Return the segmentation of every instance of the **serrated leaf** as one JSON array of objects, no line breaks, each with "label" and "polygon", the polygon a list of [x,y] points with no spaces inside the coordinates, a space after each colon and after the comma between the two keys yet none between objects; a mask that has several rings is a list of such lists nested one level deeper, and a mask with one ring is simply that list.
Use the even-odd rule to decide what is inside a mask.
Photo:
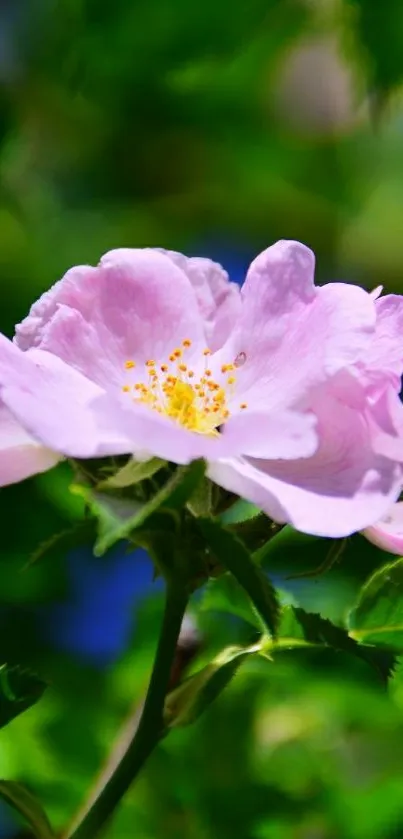
[{"label": "serrated leaf", "polygon": [[0,727],[3,727],[20,714],[25,711],[37,702],[44,692],[46,685],[41,679],[34,674],[17,666],[10,667],[4,663],[0,668]]},{"label": "serrated leaf", "polygon": [[217,578],[209,580],[205,587],[200,605],[201,611],[215,611],[224,612],[238,617],[255,627],[260,631],[262,630],[262,622],[254,609],[250,599],[233,575],[227,572]]},{"label": "serrated leaf", "polygon": [[322,645],[329,646],[335,649],[362,655],[361,647],[349,636],[347,631],[334,625],[330,620],[323,618],[318,613],[310,613],[298,607],[285,606],[281,611],[276,644],[284,648],[290,641],[290,646],[300,646],[302,642],[311,645]]},{"label": "serrated leaf", "polygon": [[219,522],[212,519],[199,519],[198,522],[202,533],[214,556],[234,577],[249,597],[268,630],[275,636],[279,610],[279,606],[275,590],[265,574],[254,562],[243,542]]},{"label": "serrated leaf", "polygon": [[356,603],[348,617],[349,635],[360,643],[384,646],[403,652],[403,557],[384,566],[373,574],[361,589]]},{"label": "serrated leaf", "polygon": [[48,539],[41,543],[31,555],[27,563],[27,567],[42,559],[54,555],[56,559],[62,554],[64,555],[74,548],[93,541],[95,534],[94,522],[89,520],[76,522],[73,526],[53,535]]},{"label": "serrated leaf", "polygon": [[111,489],[122,489],[136,484],[151,477],[159,471],[167,462],[163,460],[155,457],[145,461],[138,461],[132,458],[120,469],[112,475],[99,483],[97,489],[100,491]]},{"label": "serrated leaf", "polygon": [[187,501],[204,475],[205,469],[205,463],[201,460],[196,460],[186,466],[178,467],[162,488],[148,501],[144,503],[132,499],[117,497],[79,485],[75,487],[75,491],[84,495],[91,510],[98,520],[98,535],[94,548],[95,556],[101,556],[118,541],[129,538],[132,532],[144,525],[148,518],[161,509],[180,509]]},{"label": "serrated leaf", "polygon": [[21,784],[14,781],[0,780],[0,796],[12,807],[27,821],[37,839],[54,839],[55,834],[52,829],[46,814],[41,805],[33,794]]},{"label": "serrated leaf", "polygon": [[393,661],[383,655],[379,656],[376,650],[361,645],[351,637],[345,629],[335,625],[329,620],[316,613],[310,613],[298,607],[284,606],[281,611],[277,638],[272,645],[272,650],[293,649],[301,647],[323,646],[353,655],[364,661],[374,669],[385,683],[388,679]]},{"label": "serrated leaf", "polygon": [[259,644],[249,648],[233,647],[224,650],[216,659],[201,670],[188,678],[177,688],[166,697],[164,714],[166,725],[171,728],[188,725],[194,722],[219,695],[227,686],[243,662],[252,655],[261,654],[261,649]]},{"label": "serrated leaf", "polygon": [[403,684],[403,655],[399,655],[401,656],[397,656],[394,662],[390,676],[392,681],[394,680]]}]

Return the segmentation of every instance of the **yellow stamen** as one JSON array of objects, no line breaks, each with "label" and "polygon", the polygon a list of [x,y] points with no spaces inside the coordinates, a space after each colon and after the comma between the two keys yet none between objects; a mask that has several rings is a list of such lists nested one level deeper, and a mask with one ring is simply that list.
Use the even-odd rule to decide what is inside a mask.
[{"label": "yellow stamen", "polygon": [[[215,381],[212,369],[207,367],[208,361],[204,361],[204,369],[188,369],[187,365],[182,361],[183,351],[193,345],[189,338],[185,338],[180,345],[173,349],[166,360],[147,359],[144,363],[141,381],[123,385],[122,392],[134,391],[134,400],[148,406],[151,409],[176,421],[190,431],[214,436],[219,434],[218,429],[231,414],[227,406],[227,386],[236,386],[236,375],[228,375],[226,383]],[[235,370],[234,364],[223,364],[220,369],[224,373],[229,373]],[[212,354],[210,349],[206,347],[200,351],[205,360]],[[123,366],[129,370],[135,367],[135,361],[127,360]],[[246,402],[240,406],[246,408]],[[175,365],[173,369],[168,362]],[[169,373],[169,369],[175,374]],[[191,383],[191,379],[196,381]]]}]

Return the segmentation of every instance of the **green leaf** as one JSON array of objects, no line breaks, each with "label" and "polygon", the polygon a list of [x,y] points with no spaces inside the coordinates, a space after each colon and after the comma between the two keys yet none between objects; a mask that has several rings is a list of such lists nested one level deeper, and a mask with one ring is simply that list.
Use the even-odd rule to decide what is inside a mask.
[{"label": "green leaf", "polygon": [[386,95],[400,84],[403,79],[403,5],[399,2],[383,3],[378,0],[345,0],[347,8],[353,13],[348,17],[348,31],[353,33],[367,63],[368,81],[368,87],[371,92],[376,94],[379,104],[384,100]]},{"label": "green leaf", "polygon": [[37,839],[54,839],[55,836],[45,812],[35,796],[21,784],[13,781],[0,780],[0,796],[24,818],[28,823]]},{"label": "green leaf", "polygon": [[101,491],[111,489],[120,489],[132,486],[142,481],[151,477],[164,466],[166,465],[166,461],[155,457],[145,461],[136,461],[133,457],[121,468],[112,475],[99,483],[97,489]]},{"label": "green leaf", "polygon": [[283,565],[285,551],[286,553],[292,552],[298,555],[303,550],[310,550],[314,545],[319,544],[323,546],[330,541],[298,532],[290,525],[285,525],[279,532],[274,534],[264,545],[254,552],[253,556],[254,560],[258,565],[267,566],[280,559],[280,564]]},{"label": "green leaf", "polygon": [[384,566],[373,574],[361,589],[356,603],[349,615],[348,619],[349,635],[360,643],[384,646],[403,652],[403,557]]},{"label": "green leaf", "polygon": [[249,597],[268,630],[275,636],[278,619],[279,606],[275,590],[266,576],[253,560],[243,542],[219,522],[211,519],[199,519],[198,522],[202,533],[214,556],[226,569],[230,571]]},{"label": "green leaf", "polygon": [[390,675],[392,683],[397,683],[403,686],[403,655],[397,656],[393,664],[392,670]]},{"label": "green leaf", "polygon": [[149,517],[160,509],[173,510],[180,509],[187,501],[204,475],[205,463],[201,460],[196,460],[186,466],[178,467],[162,488],[148,501],[144,503],[131,499],[112,496],[107,493],[101,493],[88,487],[76,485],[74,490],[84,495],[91,510],[98,520],[98,536],[94,548],[95,556],[101,556],[119,540],[129,538],[132,532],[143,526]]},{"label": "green leaf", "polygon": [[187,506],[189,510],[195,517],[206,516],[210,515],[212,510],[212,483],[208,478],[204,477],[197,485],[194,491],[188,501]]},{"label": "green leaf", "polygon": [[84,544],[92,543],[95,536],[95,529],[93,520],[86,520],[77,522],[72,526],[58,533],[54,534],[48,539],[42,542],[31,555],[27,563],[27,567],[44,558],[57,559],[64,555],[69,551]]},{"label": "green leaf", "polygon": [[34,674],[17,666],[9,667],[6,663],[0,667],[0,727],[3,727],[20,714],[25,711],[37,702],[44,692],[46,685],[41,679]]},{"label": "green leaf", "polygon": [[261,621],[255,611],[250,599],[233,575],[227,572],[217,578],[209,580],[204,590],[200,605],[201,611],[216,611],[228,613],[238,617],[255,627],[261,631],[262,627]]},{"label": "green leaf", "polygon": [[188,678],[177,688],[167,695],[165,706],[164,715],[166,725],[170,728],[188,725],[194,722],[219,695],[228,685],[239,668],[251,655],[261,654],[260,644],[248,648],[234,647],[228,648],[218,655],[215,660],[201,670]]},{"label": "green leaf", "polygon": [[305,645],[325,645],[341,651],[352,652],[362,657],[362,651],[358,644],[349,636],[347,631],[334,625],[330,620],[322,618],[318,613],[309,613],[298,607],[286,606],[281,611],[278,632],[278,638],[275,643],[276,646],[284,648]]},{"label": "green leaf", "polygon": [[234,504],[221,514],[220,519],[224,524],[234,524],[250,520],[262,514],[260,508],[250,502],[243,499],[238,499]]},{"label": "green leaf", "polygon": [[330,620],[322,618],[319,614],[307,612],[300,607],[284,606],[281,611],[277,637],[271,645],[266,643],[266,647],[270,651],[299,648],[304,647],[320,646],[329,647],[337,651],[353,655],[364,661],[373,668],[385,683],[389,677],[391,666],[394,662],[384,655],[379,656],[377,651],[361,645],[351,637],[346,630],[333,624]]}]

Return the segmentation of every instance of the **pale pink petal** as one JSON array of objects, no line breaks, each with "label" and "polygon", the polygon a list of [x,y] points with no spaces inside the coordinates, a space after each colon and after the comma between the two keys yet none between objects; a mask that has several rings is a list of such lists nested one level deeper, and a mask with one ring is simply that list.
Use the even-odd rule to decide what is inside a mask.
[{"label": "pale pink petal", "polygon": [[383,518],[376,524],[363,530],[362,533],[369,541],[383,550],[401,556],[403,555],[403,502],[397,502],[391,507]]},{"label": "pale pink petal", "polygon": [[39,299],[32,305],[29,313],[21,323],[16,326],[15,343],[23,350],[41,346],[46,336],[46,330],[61,305],[65,306],[72,310],[80,311],[85,319],[90,319],[93,306],[94,288],[97,282],[98,269],[90,266],[77,266],[67,271],[63,278],[54,284],[49,291],[43,293]]},{"label": "pale pink petal", "polygon": [[329,393],[314,408],[319,420],[318,432],[320,443],[317,453],[310,458],[282,462],[270,460],[246,459],[210,464],[209,474],[211,478],[226,489],[237,493],[256,504],[277,521],[290,523],[298,530],[323,536],[341,537],[362,529],[380,518],[400,493],[402,470],[396,464],[374,453],[371,448],[371,439],[365,418],[361,413],[332,399]]},{"label": "pale pink petal", "polygon": [[46,446],[66,456],[81,458],[89,458],[120,454],[138,454],[143,459],[148,454],[181,463],[186,463],[200,457],[216,459],[240,454],[241,441],[225,440],[224,435],[211,436],[192,432],[170,419],[145,406],[126,399],[113,390],[107,392],[55,356],[43,350],[34,349],[23,352],[0,334],[0,393],[2,400],[29,432]]},{"label": "pale pink petal", "polygon": [[16,343],[24,350],[34,346],[53,353],[105,388],[123,378],[125,360],[135,360],[142,365],[148,358],[163,359],[184,339],[189,338],[199,348],[205,346],[206,340],[194,289],[183,271],[166,256],[152,249],[119,249],[108,253],[102,258],[98,268],[82,267],[74,268],[33,306],[29,315],[16,329]]},{"label": "pale pink petal", "polygon": [[293,459],[303,457],[310,457],[316,450],[318,446],[318,438],[316,432],[316,416],[312,413],[301,413],[294,411],[286,411],[270,414],[245,410],[230,418],[222,427],[222,435],[226,443],[232,445],[244,455],[274,459]]},{"label": "pale pink petal", "polygon": [[54,466],[61,457],[40,444],[30,436],[13,416],[6,406],[0,403],[0,486],[19,482],[35,474],[46,471]]},{"label": "pale pink petal", "polygon": [[100,417],[92,410],[92,401],[103,392],[98,386],[56,357],[44,351],[35,349],[23,352],[0,334],[0,388],[2,400],[27,430],[47,447],[68,456],[91,457],[96,455],[125,453],[128,449],[128,441],[115,430],[102,429]]},{"label": "pale pink petal", "polygon": [[386,386],[381,392],[376,394],[374,400],[368,400],[366,414],[372,437],[372,448],[376,453],[403,464],[403,406],[396,391],[390,386]]},{"label": "pale pink petal", "polygon": [[388,295],[375,300],[377,318],[375,335],[362,361],[363,366],[369,371],[379,371],[384,376],[388,374],[394,376],[396,385],[400,391],[400,378],[403,373],[403,297],[396,295]]},{"label": "pale pink petal", "polygon": [[240,311],[241,304],[240,289],[238,285],[229,281],[228,273],[218,264],[209,259],[198,257],[187,257],[177,252],[158,249],[162,253],[166,254],[188,277],[195,291],[200,311],[204,321],[207,344],[214,352],[225,343],[231,332]]},{"label": "pale pink petal", "polygon": [[132,441],[134,453],[138,452],[143,460],[145,452],[151,457],[156,455],[172,462],[183,464],[199,458],[215,460],[225,457],[241,455],[244,440],[242,436],[231,435],[227,438],[225,434],[211,435],[192,431],[165,415],[161,415],[148,407],[141,405],[128,405],[127,400],[112,398],[110,393],[105,393],[94,401],[92,408],[102,416],[103,422],[110,429],[119,429],[126,438]]},{"label": "pale pink petal", "polygon": [[264,406],[266,410],[288,407],[307,397],[313,388],[362,356],[371,339],[375,326],[375,304],[368,293],[357,287],[343,284],[332,284],[316,289],[313,284],[314,257],[311,251],[300,243],[284,241],[276,244],[263,253],[252,263],[242,290],[243,306],[237,326],[222,352],[233,359],[243,358],[242,364],[237,372],[237,395],[249,402],[251,409]]}]

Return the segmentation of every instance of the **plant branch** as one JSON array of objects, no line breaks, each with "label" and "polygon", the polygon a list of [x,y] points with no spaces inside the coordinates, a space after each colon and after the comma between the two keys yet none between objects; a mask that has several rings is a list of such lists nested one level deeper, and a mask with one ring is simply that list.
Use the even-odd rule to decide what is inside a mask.
[{"label": "plant branch", "polygon": [[149,756],[165,733],[163,715],[165,698],[171,683],[171,677],[182,623],[188,600],[188,596],[185,590],[167,582],[165,607],[153,669],[143,708],[138,709],[128,720],[104,771],[101,775],[92,794],[65,835],[65,839],[92,839],[100,834]]}]

